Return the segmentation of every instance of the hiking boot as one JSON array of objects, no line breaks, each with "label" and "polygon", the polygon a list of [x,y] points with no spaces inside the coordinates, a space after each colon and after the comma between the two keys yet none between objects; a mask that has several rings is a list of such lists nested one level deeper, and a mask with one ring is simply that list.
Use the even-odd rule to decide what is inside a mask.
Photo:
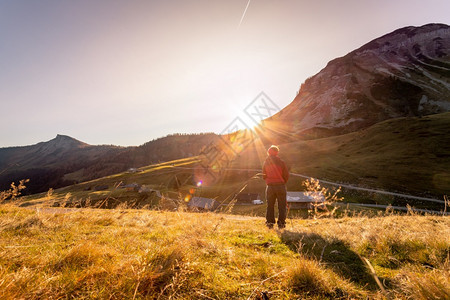
[{"label": "hiking boot", "polygon": [[278,224],[278,229],[283,229],[287,226],[285,224]]},{"label": "hiking boot", "polygon": [[275,224],[270,223],[266,223],[266,225],[269,229],[273,229],[274,225]]}]

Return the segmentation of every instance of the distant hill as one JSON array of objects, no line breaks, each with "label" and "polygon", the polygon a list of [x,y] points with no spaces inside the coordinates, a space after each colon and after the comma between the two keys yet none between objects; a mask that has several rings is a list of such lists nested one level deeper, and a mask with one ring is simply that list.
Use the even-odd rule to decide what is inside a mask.
[{"label": "distant hill", "polygon": [[103,145],[99,146],[93,146],[64,135],[58,135],[52,140],[29,146],[0,148],[0,190],[7,189],[12,181],[16,182],[29,177],[30,181],[27,185],[27,193],[34,193],[46,191],[50,188],[57,188],[79,182],[93,179],[124,171],[132,167],[138,167],[161,161],[167,161],[191,156],[199,153],[200,149],[218,137],[214,133],[194,134],[186,135],[176,134],[154,140],[137,147],[123,147]]},{"label": "distant hill", "polygon": [[[319,139],[299,140],[295,142],[281,144],[280,157],[285,160],[291,172],[343,184],[441,200],[450,190],[450,136],[447,131],[450,126],[450,112],[422,117],[410,117],[387,120],[360,131],[347,134]],[[205,184],[197,186],[197,182],[212,173],[205,172],[201,155],[142,167],[136,172],[123,172],[55,190],[53,197],[47,198],[45,193],[25,197],[26,206],[39,204],[68,206],[104,204],[104,208],[123,204],[132,207],[139,207],[155,200],[154,190],[160,191],[166,198],[165,209],[174,209],[173,204],[192,191],[198,196],[213,198],[220,202],[228,203],[237,192],[256,193],[264,200],[265,186],[264,180],[256,174],[261,172],[262,165],[265,158],[266,146],[258,142],[247,147],[224,171],[214,173],[219,179],[211,185]],[[372,204],[403,206],[409,205],[415,208],[440,211],[444,209],[444,204],[383,194],[344,189],[345,201]],[[292,174],[287,185],[288,191],[298,191],[303,189],[302,182],[306,179]],[[138,192],[139,186],[144,186],[147,192]],[[120,182],[128,188],[115,188]],[[264,214],[264,209],[251,212]]]},{"label": "distant hill", "polygon": [[215,134],[211,133],[205,133],[203,134],[174,134],[161,138],[155,139],[137,147],[128,147],[118,152],[112,152],[108,155],[103,156],[87,166],[72,173],[65,174],[64,178],[80,182],[94,179],[124,171],[130,168],[142,167],[154,163],[164,162],[193,156],[198,154],[202,148],[209,144],[213,144],[219,137]]},{"label": "distant hill", "polygon": [[[432,195],[438,199],[443,199],[443,195],[450,194],[450,112],[421,117],[405,117],[387,120],[359,131],[340,135],[317,139],[300,140],[280,144],[281,151],[280,155],[287,163],[293,172],[328,180],[336,182],[349,183],[364,187],[368,187],[420,196]],[[262,159],[258,153],[265,153],[265,148],[249,147],[234,163],[235,168],[260,168]],[[292,178],[289,182],[289,188],[294,189],[299,188],[303,179]]]},{"label": "distant hill", "polygon": [[71,165],[72,161],[95,160],[106,154],[117,153],[124,149],[123,147],[109,146],[92,146],[68,136],[58,134],[54,139],[29,146],[18,147],[0,148],[0,167],[4,173],[11,170],[20,171],[26,170],[31,168],[54,167],[59,167],[65,165]]},{"label": "distant hill", "polygon": [[16,183],[21,179],[29,178],[27,192],[31,193],[45,191],[51,187],[55,188],[74,183],[73,181],[64,180],[64,174],[87,167],[95,163],[104,156],[115,155],[125,150],[121,147],[109,146],[92,146],[65,135],[57,135],[54,139],[29,146],[18,147],[0,148],[0,189],[2,190],[8,187],[11,182],[15,181]]},{"label": "distant hill", "polygon": [[443,24],[430,24],[420,27],[405,27],[374,40],[342,57],[330,61],[325,68],[304,83],[295,99],[269,121],[269,127],[280,132],[293,134],[297,137],[312,138],[335,135],[359,130],[388,119],[401,117],[430,115],[450,111],[450,26]]}]

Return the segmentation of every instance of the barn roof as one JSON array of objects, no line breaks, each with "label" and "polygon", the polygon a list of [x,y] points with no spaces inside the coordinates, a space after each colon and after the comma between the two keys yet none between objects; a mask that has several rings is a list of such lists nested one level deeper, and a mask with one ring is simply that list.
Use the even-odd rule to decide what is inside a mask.
[{"label": "barn roof", "polygon": [[292,192],[288,191],[287,194],[287,202],[297,203],[312,202],[324,202],[325,199],[322,193],[318,192],[312,192],[314,193],[306,192]]},{"label": "barn roof", "polygon": [[216,208],[218,204],[214,199],[201,197],[194,197],[189,201],[188,206],[191,207],[195,207],[210,210]]}]

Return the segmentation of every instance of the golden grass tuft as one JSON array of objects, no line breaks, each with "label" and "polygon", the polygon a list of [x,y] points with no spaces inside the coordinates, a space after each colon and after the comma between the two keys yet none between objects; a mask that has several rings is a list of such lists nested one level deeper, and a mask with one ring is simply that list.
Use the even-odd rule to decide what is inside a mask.
[{"label": "golden grass tuft", "polygon": [[114,253],[109,249],[105,247],[102,247],[90,241],[86,241],[77,245],[75,245],[71,248],[61,257],[53,264],[51,265],[51,269],[57,271],[61,271],[65,269],[73,270],[84,269],[92,265],[108,263],[112,259],[115,257]]},{"label": "golden grass tuft", "polygon": [[41,228],[45,227],[43,222],[42,221],[39,216],[30,216],[20,221],[19,222],[10,224],[11,225],[6,226],[4,230],[7,231],[13,232],[17,231],[18,234],[22,233],[27,230],[31,228]]},{"label": "golden grass tuft", "polygon": [[172,293],[179,289],[182,289],[186,280],[185,276],[188,272],[185,267],[182,251],[179,246],[170,246],[157,249],[153,249],[145,254],[139,262],[139,264],[136,268],[137,281],[136,290],[140,294],[144,296],[154,295],[158,295],[165,292]]},{"label": "golden grass tuft", "polygon": [[288,285],[292,287],[294,291],[302,293],[308,293],[322,295],[331,295],[332,289],[329,282],[328,277],[324,270],[321,269],[316,262],[309,260],[304,259],[295,261],[289,271],[288,275],[289,281]]},{"label": "golden grass tuft", "polygon": [[341,277],[331,270],[325,267],[315,260],[303,258],[294,261],[288,269],[287,280],[287,287],[291,289],[298,294],[306,296],[316,296],[334,299],[360,298],[367,297],[367,292],[362,291],[357,285]]},{"label": "golden grass tuft", "polygon": [[423,300],[428,299],[450,299],[450,265],[447,263],[443,270],[435,269],[428,270],[417,267],[413,267],[407,268],[400,273],[396,278],[397,286],[398,284],[400,290],[411,299]]}]

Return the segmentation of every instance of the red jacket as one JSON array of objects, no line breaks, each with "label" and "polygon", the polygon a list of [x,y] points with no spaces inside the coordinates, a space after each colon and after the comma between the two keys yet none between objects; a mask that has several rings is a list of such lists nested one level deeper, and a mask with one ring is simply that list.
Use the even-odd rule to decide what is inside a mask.
[{"label": "red jacket", "polygon": [[278,185],[285,184],[288,180],[289,176],[289,172],[287,168],[285,163],[277,156],[269,155],[265,161],[263,168],[263,177],[265,180],[267,185]]}]

